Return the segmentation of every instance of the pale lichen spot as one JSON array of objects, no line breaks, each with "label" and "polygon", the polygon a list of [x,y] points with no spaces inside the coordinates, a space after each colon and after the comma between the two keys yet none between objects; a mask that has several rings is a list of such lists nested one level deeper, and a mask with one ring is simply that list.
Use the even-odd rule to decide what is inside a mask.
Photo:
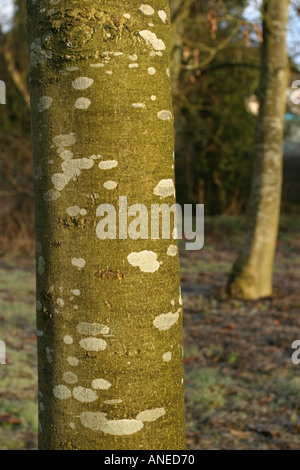
[{"label": "pale lichen spot", "polygon": [[101,68],[105,66],[105,64],[103,63],[98,63],[94,64],[90,64],[90,67],[93,68]]},{"label": "pale lichen spot", "polygon": [[175,196],[175,192],[174,183],[172,179],[162,179],[157,185],[152,192],[156,195],[161,197],[162,198],[173,196]]},{"label": "pale lichen spot", "polygon": [[164,408],[155,408],[153,409],[145,410],[139,413],[138,414],[136,417],[137,420],[144,422],[151,422],[155,421],[166,414],[166,412]]},{"label": "pale lichen spot", "polygon": [[129,435],[133,434],[137,432],[143,428],[143,424],[141,421],[133,419],[133,420],[124,419],[122,420],[107,420],[106,413],[96,412],[84,412],[80,414],[80,419],[83,426],[90,429],[94,431],[101,431],[107,434],[114,435]]},{"label": "pale lichen spot", "polygon": [[170,78],[170,69],[168,68],[166,68],[166,73],[169,78]]},{"label": "pale lichen spot", "polygon": [[144,13],[144,14],[149,16],[154,14],[155,12],[155,11],[150,5],[146,4],[141,4],[140,8],[138,9]]},{"label": "pale lichen spot", "polygon": [[173,257],[177,255],[178,250],[177,246],[172,244],[172,245],[169,246],[167,250],[167,255]]},{"label": "pale lichen spot", "polygon": [[63,339],[64,343],[68,345],[74,344],[73,343],[73,338],[69,335],[65,335]]},{"label": "pale lichen spot", "polygon": [[131,69],[132,68],[138,68],[139,66],[139,64],[137,63],[131,63],[127,66]]},{"label": "pale lichen spot", "polygon": [[152,101],[156,101],[157,98],[156,95],[151,95],[151,99]]},{"label": "pale lichen spot", "polygon": [[91,337],[90,338],[86,338],[81,340],[79,343],[82,348],[89,351],[101,351],[105,350],[107,346],[107,342],[105,340]]},{"label": "pale lichen spot", "polygon": [[82,209],[78,206],[71,206],[66,209],[66,213],[71,217],[74,217],[82,215],[83,216],[87,214],[87,213],[86,209]]},{"label": "pale lichen spot", "polygon": [[68,371],[63,373],[63,379],[66,383],[70,384],[74,384],[78,382],[78,379],[77,375],[70,371]]},{"label": "pale lichen spot", "polygon": [[123,17],[127,18],[125,19],[130,19],[131,17],[132,16],[128,13],[124,13],[126,14],[123,14]]},{"label": "pale lichen spot", "polygon": [[153,322],[154,326],[161,331],[165,331],[170,329],[178,320],[181,309],[179,309],[174,313],[170,312],[165,314],[162,314],[156,317]]},{"label": "pale lichen spot", "polygon": [[52,106],[52,102],[53,102],[52,98],[48,96],[44,96],[42,97],[41,97],[37,106],[39,112],[41,112],[47,110]]},{"label": "pale lichen spot", "polygon": [[67,399],[71,397],[71,392],[68,387],[67,387],[64,385],[59,385],[54,387],[53,392],[55,397],[61,399]]},{"label": "pale lichen spot", "polygon": [[111,329],[107,326],[99,323],[93,323],[83,322],[78,324],[76,328],[79,333],[83,335],[90,336],[106,335],[109,334],[110,330]]},{"label": "pale lichen spot", "polygon": [[73,257],[71,260],[72,265],[76,267],[80,270],[86,265],[86,261],[82,258],[77,258]]},{"label": "pale lichen spot", "polygon": [[71,146],[75,144],[76,142],[76,138],[75,133],[72,133],[68,134],[62,134],[54,137],[53,139],[53,143],[59,148],[61,148]]},{"label": "pale lichen spot", "polygon": [[56,304],[60,307],[64,307],[65,304],[63,299],[59,298],[56,300]]},{"label": "pale lichen spot", "polygon": [[79,77],[73,81],[72,84],[73,88],[77,90],[84,90],[88,88],[92,85],[94,81],[92,78],[84,77]]},{"label": "pale lichen spot", "polygon": [[127,260],[132,266],[139,267],[142,272],[153,273],[159,269],[160,265],[160,264],[157,260],[157,254],[152,251],[144,250],[140,252],[133,252],[127,256]]},{"label": "pale lichen spot", "polygon": [[140,36],[144,39],[147,45],[151,45],[155,51],[161,51],[166,49],[165,43],[160,39],[157,38],[156,34],[148,30],[143,30],[139,32]]},{"label": "pale lichen spot", "polygon": [[133,61],[133,62],[137,61],[138,57],[136,54],[131,54],[133,55],[129,55],[129,60]]},{"label": "pale lichen spot", "polygon": [[79,359],[73,356],[68,356],[67,359],[67,361],[70,365],[75,367],[79,365]]},{"label": "pale lichen spot", "polygon": [[172,357],[172,353],[171,352],[167,352],[163,354],[163,360],[164,362],[168,362],[170,361]]},{"label": "pale lichen spot", "polygon": [[84,110],[88,109],[91,104],[91,100],[90,99],[83,97],[81,97],[76,100],[74,105],[76,109],[80,110]]},{"label": "pale lichen spot", "polygon": [[112,399],[104,401],[104,405],[105,404],[111,405],[118,404],[122,403],[122,400],[120,399]]},{"label": "pale lichen spot", "polygon": [[79,296],[80,294],[80,290],[78,289],[72,289],[70,290],[72,294],[73,293],[75,296]]},{"label": "pale lichen spot", "polygon": [[40,411],[44,411],[45,408],[43,403],[41,402],[40,401],[39,406]]},{"label": "pale lichen spot", "polygon": [[116,188],[117,186],[117,182],[113,181],[106,181],[103,185],[105,189],[110,190],[112,190]]},{"label": "pale lichen spot", "polygon": [[112,75],[113,72],[111,71],[106,71],[105,73],[109,75]]},{"label": "pale lichen spot", "polygon": [[132,106],[133,108],[142,109],[146,108],[146,105],[143,103],[133,103]]},{"label": "pale lichen spot", "polygon": [[105,161],[101,161],[99,164],[99,168],[102,170],[106,170],[114,168],[118,165],[118,162],[115,160],[109,160]]},{"label": "pale lichen spot", "polygon": [[158,15],[163,22],[164,23],[166,23],[167,17],[167,15],[165,11],[163,10],[159,10],[158,13]]},{"label": "pale lichen spot", "polygon": [[37,335],[38,337],[42,337],[44,334],[43,330],[37,330]]},{"label": "pale lichen spot", "polygon": [[112,384],[108,381],[104,379],[94,379],[92,382],[92,386],[94,389],[101,390],[106,390],[110,388]]},{"label": "pale lichen spot", "polygon": [[73,389],[73,397],[77,400],[81,402],[92,402],[98,399],[98,397],[96,393],[91,389],[82,387],[83,386],[78,386]]},{"label": "pale lichen spot", "polygon": [[76,424],[74,422],[70,422],[69,425],[69,427],[73,430],[77,429],[76,428]]},{"label": "pale lichen spot", "polygon": [[172,115],[171,111],[167,110],[162,110],[157,113],[158,118],[162,120],[171,121],[173,118],[173,113]]},{"label": "pale lichen spot", "polygon": [[149,75],[153,75],[156,74],[156,69],[153,67],[149,67],[147,70]]},{"label": "pale lichen spot", "polygon": [[37,273],[40,275],[44,274],[45,270],[45,261],[43,257],[41,256],[39,256],[37,266]]}]

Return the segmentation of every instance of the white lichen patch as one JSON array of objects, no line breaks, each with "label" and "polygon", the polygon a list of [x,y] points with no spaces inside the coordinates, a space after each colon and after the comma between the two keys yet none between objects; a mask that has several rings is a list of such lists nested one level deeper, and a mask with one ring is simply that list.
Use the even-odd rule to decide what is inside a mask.
[{"label": "white lichen patch", "polygon": [[157,98],[156,95],[151,95],[151,99],[152,101],[156,101]]},{"label": "white lichen patch", "polygon": [[81,97],[76,100],[74,105],[76,109],[80,110],[84,110],[88,109],[91,104],[91,100],[89,98],[83,97]]},{"label": "white lichen patch", "polygon": [[159,269],[160,265],[160,264],[157,260],[157,255],[156,253],[152,251],[144,250],[145,251],[137,252],[133,252],[127,256],[127,260],[132,266],[139,267],[142,272],[151,273],[153,273]]},{"label": "white lichen patch", "polygon": [[92,388],[102,390],[106,390],[110,388],[112,384],[108,381],[104,379],[94,379],[92,382]]},{"label": "white lichen patch", "polygon": [[149,67],[147,70],[147,71],[149,75],[153,75],[156,74],[156,69],[153,67]]},{"label": "white lichen patch", "polygon": [[73,145],[76,143],[76,138],[75,133],[71,133],[69,134],[62,134],[54,137],[53,140],[54,145],[59,148],[72,146]]},{"label": "white lichen patch", "polygon": [[93,68],[101,68],[105,66],[105,64],[103,63],[98,63],[94,64],[90,64],[90,67]]},{"label": "white lichen patch", "polygon": [[111,405],[118,404],[122,403],[122,400],[120,399],[112,399],[104,401],[104,405],[105,404]]},{"label": "white lichen patch", "polygon": [[87,158],[83,158],[79,159],[69,160],[63,162],[61,166],[64,173],[55,173],[52,177],[52,182],[54,186],[57,191],[62,191],[65,187],[70,181],[70,180],[81,175],[81,170],[88,169],[92,168],[94,164],[94,160]]},{"label": "white lichen patch", "polygon": [[79,343],[82,348],[89,351],[101,351],[105,350],[107,346],[107,342],[105,340],[91,337],[83,339],[79,342]]},{"label": "white lichen patch", "polygon": [[166,23],[167,17],[167,15],[165,11],[163,10],[159,10],[158,13],[159,18],[164,22],[162,23]]},{"label": "white lichen patch", "polygon": [[71,397],[71,392],[68,387],[67,387],[64,385],[59,385],[54,387],[53,392],[55,397],[61,399],[67,399]]},{"label": "white lichen patch", "polygon": [[44,334],[43,330],[37,330],[37,335],[38,337],[42,337]]},{"label": "white lichen patch", "polygon": [[162,179],[157,185],[152,192],[156,195],[161,197],[162,198],[170,197],[171,196],[175,196],[175,190],[174,183],[172,179]]},{"label": "white lichen patch", "polygon": [[173,115],[171,111],[167,110],[162,110],[157,113],[158,118],[162,120],[171,121],[173,119]]},{"label": "white lichen patch", "polygon": [[71,259],[71,264],[76,267],[80,270],[86,265],[86,261],[82,258],[75,258],[75,257]]},{"label": "white lichen patch", "polygon": [[144,14],[149,16],[154,14],[155,12],[155,11],[150,5],[146,4],[141,4],[140,8],[139,9],[143,14],[144,12]]},{"label": "white lichen patch", "polygon": [[161,51],[166,49],[165,43],[160,39],[157,38],[156,34],[148,30],[143,30],[139,32],[140,35],[145,41],[148,46],[152,46],[155,51]]},{"label": "white lichen patch", "polygon": [[61,193],[60,192],[56,190],[50,189],[44,193],[43,197],[45,201],[54,201],[61,197]]},{"label": "white lichen patch", "polygon": [[136,54],[133,54],[128,56],[130,58],[128,59],[134,62],[137,61],[138,57]]},{"label": "white lichen patch", "polygon": [[68,371],[63,373],[63,379],[66,383],[70,384],[74,384],[78,382],[78,378],[76,374],[70,371]]},{"label": "white lichen patch", "polygon": [[166,414],[166,412],[164,408],[155,408],[153,409],[145,410],[139,413],[136,417],[137,420],[144,422],[151,422],[155,421]]},{"label": "white lichen patch", "polygon": [[87,214],[87,213],[86,209],[83,209],[78,206],[71,206],[67,208],[66,211],[67,214],[72,217],[81,216],[79,215],[83,216]]},{"label": "white lichen patch", "polygon": [[44,96],[42,97],[41,97],[37,106],[39,112],[41,112],[47,110],[52,106],[52,102],[53,102],[52,98],[48,96]]},{"label": "white lichen patch", "polygon": [[132,106],[133,108],[142,109],[146,108],[146,105],[143,103],[133,103]]},{"label": "white lichen patch", "polygon": [[83,322],[78,324],[76,328],[79,333],[83,335],[89,336],[93,336],[104,335],[109,334],[110,330],[111,329],[107,326],[99,323],[93,323]]},{"label": "white lichen patch", "polygon": [[78,296],[80,295],[80,290],[78,289],[72,289],[70,290],[73,295]]},{"label": "white lichen patch", "polygon": [[72,84],[73,88],[77,90],[84,90],[88,88],[92,85],[94,81],[92,78],[84,77],[79,77],[73,81]]},{"label": "white lichen patch", "polygon": [[167,66],[166,71],[166,73],[169,78],[170,78],[170,70]]},{"label": "white lichen patch", "polygon": [[116,188],[117,186],[117,182],[109,180],[110,181],[107,181],[103,184],[104,188],[108,190],[112,190]]},{"label": "white lichen patch", "polygon": [[60,307],[64,307],[65,304],[63,299],[59,298],[56,300],[56,304]]},{"label": "white lichen patch", "polygon": [[153,322],[154,326],[161,331],[165,331],[168,330],[178,321],[181,309],[179,309],[174,313],[170,312],[165,314],[162,314],[156,317]]},{"label": "white lichen patch", "polygon": [[67,359],[67,361],[70,365],[75,367],[79,365],[79,359],[73,356],[68,356]]},{"label": "white lichen patch", "polygon": [[177,255],[177,253],[178,249],[176,245],[173,244],[169,246],[167,250],[167,255],[173,257]]},{"label": "white lichen patch", "polygon": [[130,68],[138,68],[139,66],[139,64],[137,63],[131,63],[127,66]]},{"label": "white lichen patch", "polygon": [[125,19],[130,19],[131,17],[132,16],[128,13],[124,13],[126,14],[123,14],[123,17],[127,18]]},{"label": "white lichen patch", "polygon": [[95,412],[84,412],[80,414],[80,419],[83,426],[90,429],[94,431],[101,431],[107,434],[120,436],[125,435],[129,435],[133,434],[137,432],[143,428],[143,424],[141,421],[133,419],[131,420],[126,419],[120,420],[106,420],[107,413]]},{"label": "white lichen patch", "polygon": [[65,335],[63,339],[64,343],[68,345],[74,344],[73,343],[73,338],[69,335]]},{"label": "white lichen patch", "polygon": [[169,352],[164,353],[162,357],[163,357],[163,361],[165,362],[169,362],[172,358],[172,353],[168,351]]},{"label": "white lichen patch", "polygon": [[99,168],[102,170],[108,170],[114,168],[118,165],[118,162],[115,160],[109,160],[105,161],[101,161],[99,164]]},{"label": "white lichen patch", "polygon": [[92,402],[98,399],[98,397],[96,393],[91,389],[82,387],[83,386],[77,386],[79,387],[75,387],[72,392],[75,399],[81,402]]}]

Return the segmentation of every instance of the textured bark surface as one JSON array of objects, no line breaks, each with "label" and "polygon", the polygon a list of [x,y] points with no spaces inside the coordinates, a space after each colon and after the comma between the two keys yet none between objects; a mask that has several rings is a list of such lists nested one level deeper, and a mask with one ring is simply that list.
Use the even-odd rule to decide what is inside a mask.
[{"label": "textured bark surface", "polygon": [[37,315],[39,374],[39,449],[185,449],[183,372],[182,359],[182,305],[179,281],[179,267],[176,240],[99,239],[100,204],[114,204],[118,215],[119,196],[127,196],[129,204],[171,204],[175,203],[173,155],[173,119],[170,87],[169,58],[170,16],[167,0],[152,0],[147,6],[136,0],[38,0],[27,0],[30,65],[30,83],[34,158],[37,270]]},{"label": "textured bark surface", "polygon": [[246,231],[237,260],[233,268],[229,281],[229,289],[232,294],[247,299],[257,299],[272,295],[272,275],[279,220],[282,182],[282,145],[284,126],[284,117],[286,102],[286,92],[289,74],[286,46],[286,35],[288,0],[264,0],[263,5],[263,17],[264,41],[262,47],[262,67],[260,91],[260,110],[258,119],[255,152],[255,160]]}]

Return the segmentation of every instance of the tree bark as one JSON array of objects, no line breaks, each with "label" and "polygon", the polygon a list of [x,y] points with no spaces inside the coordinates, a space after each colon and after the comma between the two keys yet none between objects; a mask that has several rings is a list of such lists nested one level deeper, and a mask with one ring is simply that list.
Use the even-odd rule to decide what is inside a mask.
[{"label": "tree bark", "polygon": [[228,284],[229,291],[235,296],[251,300],[266,297],[272,295],[272,274],[279,222],[282,180],[282,146],[284,126],[284,116],[286,104],[286,91],[289,77],[288,58],[286,48],[286,36],[288,0],[263,0],[263,33],[262,56],[262,67],[260,89],[260,110],[258,118],[255,151],[255,159],[247,221],[247,226],[238,257],[233,267]]},{"label": "tree bark", "polygon": [[35,185],[36,246],[37,256],[37,323],[39,378],[39,449],[138,449],[185,449],[183,369],[182,358],[182,304],[180,292],[177,241],[158,239],[106,239],[99,239],[100,205],[109,203],[119,210],[119,196],[127,196],[129,204],[144,204],[150,213],[150,204],[175,203],[173,155],[174,137],[169,71],[170,14],[167,0],[152,0],[150,5],[141,5],[141,1],[107,0],[65,0],[52,2],[27,0],[33,153]]}]

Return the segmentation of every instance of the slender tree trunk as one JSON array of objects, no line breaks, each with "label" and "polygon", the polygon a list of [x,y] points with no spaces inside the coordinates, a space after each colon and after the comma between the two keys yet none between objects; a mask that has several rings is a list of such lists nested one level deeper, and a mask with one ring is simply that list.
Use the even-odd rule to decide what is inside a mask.
[{"label": "slender tree trunk", "polygon": [[284,117],[286,101],[286,92],[289,73],[286,46],[286,35],[288,0],[263,0],[263,30],[264,40],[262,46],[262,66],[260,92],[260,110],[258,119],[255,152],[255,160],[247,222],[247,227],[237,260],[233,267],[228,286],[231,293],[245,299],[257,299],[272,295],[272,272],[277,238],[280,209],[282,178],[282,145],[284,126]]},{"label": "slender tree trunk", "polygon": [[169,72],[169,50],[170,20],[168,0],[151,0],[151,5],[141,5],[141,1],[107,0],[65,0],[52,2],[27,0],[30,65],[30,83],[34,161],[37,269],[37,318],[39,381],[39,449],[185,449],[183,372],[182,359],[182,306],[179,281],[179,267],[176,240],[125,239],[125,235],[111,239],[101,239],[101,204],[113,204],[118,216],[119,196],[127,196],[129,204],[144,204],[150,213],[150,204],[174,204],[173,161],[173,120]]}]

